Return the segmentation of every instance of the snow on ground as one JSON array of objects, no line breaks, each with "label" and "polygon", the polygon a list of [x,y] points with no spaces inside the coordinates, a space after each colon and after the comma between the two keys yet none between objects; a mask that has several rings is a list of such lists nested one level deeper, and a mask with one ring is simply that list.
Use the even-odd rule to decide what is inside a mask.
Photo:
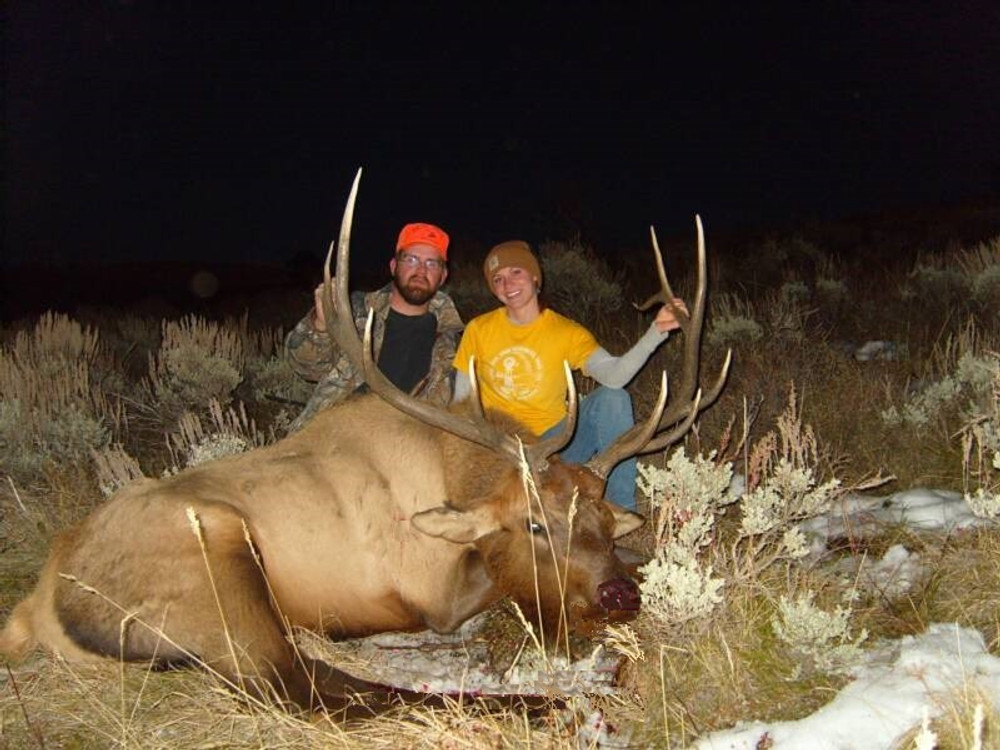
[{"label": "snow on ground", "polygon": [[918,488],[879,498],[856,495],[845,499],[840,508],[828,514],[808,521],[800,526],[805,533],[814,535],[817,541],[823,542],[831,538],[847,536],[862,536],[866,533],[893,524],[904,524],[919,530],[936,530],[951,531],[984,523],[973,514],[959,493],[946,491]]},{"label": "snow on ground", "polygon": [[947,708],[952,697],[979,693],[983,700],[1000,697],[1000,660],[986,652],[982,637],[978,632],[952,624],[934,624],[923,634],[885,643],[870,652],[867,664],[855,670],[854,681],[845,686],[832,701],[811,715],[797,721],[764,723],[756,722],[705,736],[694,746],[699,750],[754,750],[763,746],[779,750],[887,750],[921,722],[925,707],[933,717]]},{"label": "snow on ground", "polygon": [[[981,633],[953,624],[932,624],[924,634],[884,642],[869,652],[867,662],[852,673],[855,679],[841,690],[833,700],[808,717],[792,722],[754,722],[705,736],[694,746],[700,750],[752,750],[763,746],[779,750],[887,750],[921,723],[925,708],[931,717],[941,714],[957,697],[975,696],[1000,708],[1000,659],[987,653]],[[973,515],[959,493],[916,489],[880,498],[856,496],[848,498],[840,509],[806,523],[802,529],[813,536],[814,552],[823,550],[828,539],[873,531],[881,525],[904,523],[916,529],[950,531],[985,523]],[[924,573],[919,557],[896,545],[877,561],[855,562],[867,583],[888,592],[902,592]]]}]

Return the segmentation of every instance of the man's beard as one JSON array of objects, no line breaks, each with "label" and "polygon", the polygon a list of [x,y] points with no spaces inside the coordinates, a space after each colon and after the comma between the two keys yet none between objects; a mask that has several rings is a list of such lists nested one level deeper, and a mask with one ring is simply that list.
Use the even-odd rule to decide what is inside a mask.
[{"label": "man's beard", "polygon": [[436,291],[428,281],[426,287],[405,287],[399,280],[398,275],[394,275],[393,279],[393,283],[398,292],[407,303],[413,305],[422,305],[426,303],[435,295]]}]

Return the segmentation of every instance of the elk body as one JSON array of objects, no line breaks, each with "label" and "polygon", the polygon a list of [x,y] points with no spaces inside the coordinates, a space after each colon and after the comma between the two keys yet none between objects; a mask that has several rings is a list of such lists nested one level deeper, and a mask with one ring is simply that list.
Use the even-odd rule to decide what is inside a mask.
[{"label": "elk body", "polygon": [[[627,599],[631,589],[611,548],[611,539],[637,527],[642,519],[600,501],[601,483],[587,471],[554,463],[531,517],[516,467],[490,451],[409,418],[374,395],[364,395],[318,415],[305,429],[270,447],[202,465],[166,480],[146,480],[126,488],[57,541],[35,591],[16,608],[0,640],[0,650],[12,656],[40,644],[74,661],[98,656],[172,663],[200,660],[235,684],[261,692],[270,682],[300,705],[310,705],[310,686],[288,643],[284,621],[339,637],[428,627],[447,632],[509,593],[530,616],[536,612],[532,565],[537,557],[540,597],[551,634],[559,627],[561,597],[553,556],[562,561],[571,536],[566,519],[574,487],[580,487],[567,580],[567,615],[573,617],[599,605],[600,588]],[[332,675],[321,691],[327,704],[339,705],[341,689],[369,687]],[[200,526],[204,552],[189,514],[189,507]],[[616,610],[638,602],[606,601]]]},{"label": "elk body", "polygon": [[[317,415],[304,429],[273,445],[199,466],[167,479],[141,481],[127,487],[55,542],[35,590],[15,608],[0,636],[0,653],[15,659],[39,645],[73,660],[105,658],[172,664],[197,662],[215,671],[233,686],[307,706],[346,710],[352,691],[368,691],[372,686],[300,656],[289,643],[289,626],[300,626],[339,637],[424,628],[450,631],[503,596],[510,596],[551,640],[580,620],[610,610],[638,610],[638,591],[614,553],[614,539],[641,526],[642,517],[601,500],[606,473],[622,458],[679,438],[722,387],[725,369],[709,397],[666,409],[664,391],[652,416],[588,466],[567,465],[552,457],[569,439],[576,402],[570,381],[570,424],[566,434],[546,442],[520,446],[516,425],[488,420],[481,414],[439,410],[394,389],[372,364],[369,342],[360,342],[346,303],[349,241],[357,178],[342,223],[338,254],[338,292],[333,291],[327,258],[327,317],[337,342],[364,372],[374,394],[356,396]],[[686,334],[697,340],[705,304],[702,282]],[[695,393],[697,342],[693,362],[686,362],[684,390]],[[521,471],[529,472],[538,494],[526,493]]]}]

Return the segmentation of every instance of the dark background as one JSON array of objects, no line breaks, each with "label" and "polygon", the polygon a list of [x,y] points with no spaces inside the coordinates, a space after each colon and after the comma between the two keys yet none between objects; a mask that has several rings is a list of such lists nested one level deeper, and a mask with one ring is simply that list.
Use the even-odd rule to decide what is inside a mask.
[{"label": "dark background", "polygon": [[[643,3],[505,5],[502,10],[472,10],[479,4],[410,3],[18,2],[5,8],[4,269],[8,295],[24,291],[24,268],[37,280],[69,273],[75,283],[48,294],[43,283],[31,293],[36,304],[83,294],[87,273],[126,261],[161,268],[174,264],[252,264],[258,272],[314,263],[334,236],[354,170],[365,168],[356,220],[354,260],[361,272],[384,267],[399,227],[409,221],[437,222],[453,235],[453,254],[471,257],[500,240],[581,237],[609,257],[644,247],[651,222],[665,235],[689,235],[695,211],[714,233],[995,199],[1000,189],[1000,3],[702,3],[672,7]],[[176,283],[163,271],[160,284]]]}]

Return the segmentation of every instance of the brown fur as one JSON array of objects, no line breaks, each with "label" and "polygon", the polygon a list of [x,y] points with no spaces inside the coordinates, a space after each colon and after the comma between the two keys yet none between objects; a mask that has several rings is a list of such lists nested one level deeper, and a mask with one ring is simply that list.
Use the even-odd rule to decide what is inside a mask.
[{"label": "brown fur", "polygon": [[[613,551],[613,538],[638,526],[642,519],[599,500],[604,484],[590,472],[554,461],[538,479],[540,500],[532,505],[531,515],[545,530],[529,529],[528,506],[516,466],[498,455],[419,423],[373,396],[352,399],[317,416],[305,429],[272,446],[200,466],[164,480],[144,480],[127,487],[56,541],[34,592],[16,607],[0,636],[0,654],[17,659],[38,645],[76,660],[109,657],[171,664],[198,661],[252,694],[284,695],[301,706],[324,704],[348,712],[350,691],[367,691],[373,686],[300,658],[289,645],[287,625],[298,625],[341,637],[424,627],[448,631],[507,594],[553,638],[562,626],[560,590],[565,587],[569,615],[595,606],[600,584],[625,577]],[[580,490],[571,534],[566,519],[575,486]],[[204,549],[187,516],[189,507],[198,518]],[[534,564],[538,567],[540,610],[536,605]],[[254,545],[245,540],[244,522]]]}]

